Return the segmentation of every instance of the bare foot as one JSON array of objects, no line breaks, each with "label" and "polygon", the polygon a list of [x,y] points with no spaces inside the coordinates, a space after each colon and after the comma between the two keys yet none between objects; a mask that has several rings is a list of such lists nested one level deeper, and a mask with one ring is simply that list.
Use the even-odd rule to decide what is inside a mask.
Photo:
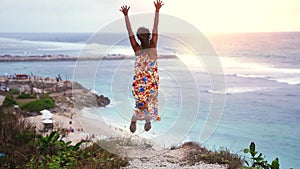
[{"label": "bare foot", "polygon": [[146,122],[144,126],[144,130],[147,131],[149,131],[151,128],[151,122],[149,121],[150,122]]},{"label": "bare foot", "polygon": [[130,126],[130,130],[133,134],[136,130],[136,122],[132,121],[131,122]]}]

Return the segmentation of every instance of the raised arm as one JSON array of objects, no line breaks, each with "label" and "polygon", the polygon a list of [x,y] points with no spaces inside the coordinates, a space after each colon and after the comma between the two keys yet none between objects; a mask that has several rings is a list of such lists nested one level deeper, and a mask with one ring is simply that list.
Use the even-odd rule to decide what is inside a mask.
[{"label": "raised arm", "polygon": [[135,52],[141,49],[141,48],[138,43],[137,43],[133,32],[131,26],[130,21],[128,16],[128,12],[130,8],[130,6],[124,5],[126,6],[121,6],[121,9],[120,10],[124,15],[126,26],[128,33],[128,34],[130,41],[132,47]]},{"label": "raised arm", "polygon": [[158,37],[158,28],[159,16],[159,12],[160,8],[164,5],[162,1],[160,0],[156,0],[156,2],[154,2],[155,8],[155,15],[153,28],[152,33],[152,37],[151,41],[152,43],[152,47],[156,48]]}]

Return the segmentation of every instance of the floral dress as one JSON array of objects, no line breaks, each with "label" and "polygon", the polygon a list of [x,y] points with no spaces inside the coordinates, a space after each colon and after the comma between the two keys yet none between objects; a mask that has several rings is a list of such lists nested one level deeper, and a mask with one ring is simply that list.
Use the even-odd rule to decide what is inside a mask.
[{"label": "floral dress", "polygon": [[159,79],[157,65],[157,60],[151,60],[147,53],[148,52],[141,52],[143,53],[137,56],[136,55],[135,66],[135,74],[133,78],[132,91],[135,101],[136,104],[134,109],[134,113],[133,117],[136,117],[137,120],[143,120],[148,118],[156,121],[160,121],[160,118],[158,114],[158,91]]}]

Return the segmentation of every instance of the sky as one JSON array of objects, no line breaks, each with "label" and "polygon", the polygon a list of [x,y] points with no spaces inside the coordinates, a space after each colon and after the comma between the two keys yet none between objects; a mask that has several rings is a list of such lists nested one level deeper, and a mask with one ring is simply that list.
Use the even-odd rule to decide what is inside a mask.
[{"label": "sky", "polygon": [[[124,17],[119,10],[121,5],[131,5],[129,15],[148,13],[154,12],[153,0],[0,0],[0,32],[96,32],[106,25]],[[161,9],[161,13],[180,18],[193,25],[203,32],[268,32],[291,31],[300,31],[300,0],[164,0],[165,5]]]}]

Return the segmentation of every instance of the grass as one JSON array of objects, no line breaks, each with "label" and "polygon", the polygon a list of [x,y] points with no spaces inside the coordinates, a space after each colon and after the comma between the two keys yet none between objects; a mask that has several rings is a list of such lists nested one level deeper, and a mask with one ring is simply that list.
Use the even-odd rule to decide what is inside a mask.
[{"label": "grass", "polygon": [[17,89],[11,89],[9,92],[10,95],[15,95],[20,93],[21,92]]},{"label": "grass", "polygon": [[83,150],[80,156],[81,159],[74,168],[78,169],[85,168],[118,168],[125,167],[129,165],[129,162],[127,158],[122,158],[115,154],[109,152],[97,144],[93,144],[93,145]]},{"label": "grass", "polygon": [[9,96],[6,96],[2,104],[3,107],[6,108],[14,105],[17,104],[17,103],[12,95],[7,95]]},{"label": "grass", "polygon": [[234,153],[230,152],[230,150],[226,148],[220,148],[220,150],[212,151],[200,146],[200,144],[196,142],[186,142],[180,147],[188,149],[187,150],[186,158],[187,163],[191,165],[195,165],[196,163],[201,161],[208,164],[222,164],[227,165],[228,169],[236,169],[243,168],[243,159],[238,155]]},{"label": "grass", "polygon": [[18,94],[17,99],[33,99],[37,97],[35,95],[27,94],[23,94],[25,93],[19,95]]}]

